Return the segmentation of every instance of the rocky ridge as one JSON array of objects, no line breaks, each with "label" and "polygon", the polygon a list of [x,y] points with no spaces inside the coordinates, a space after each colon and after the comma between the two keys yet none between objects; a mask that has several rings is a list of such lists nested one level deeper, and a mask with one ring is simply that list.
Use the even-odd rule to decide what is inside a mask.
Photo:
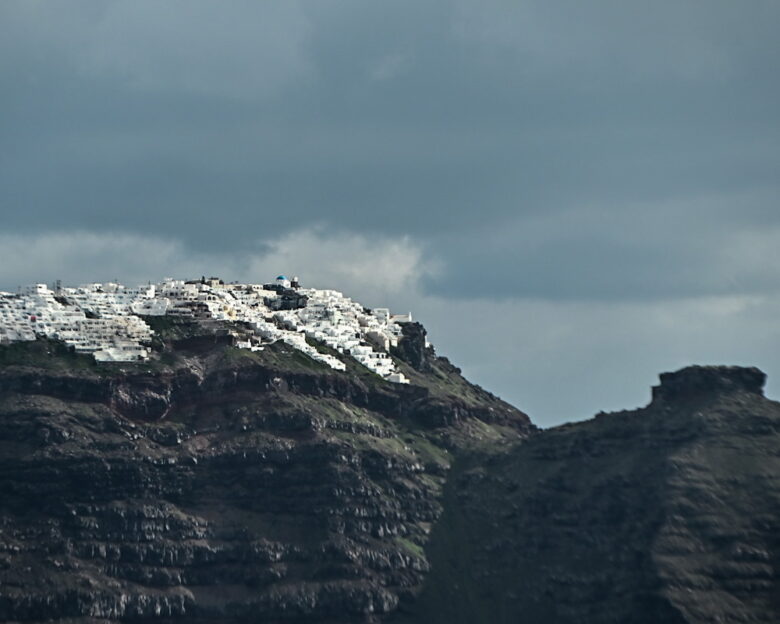
[{"label": "rocky ridge", "polygon": [[697,366],[662,375],[649,406],[637,410],[597,415],[595,419],[545,430],[506,453],[473,456],[457,462],[445,491],[445,510],[426,549],[433,569],[410,622],[454,623],[489,622],[521,622],[555,624],[760,622],[780,622],[780,404],[763,397],[764,373],[754,368]]}]

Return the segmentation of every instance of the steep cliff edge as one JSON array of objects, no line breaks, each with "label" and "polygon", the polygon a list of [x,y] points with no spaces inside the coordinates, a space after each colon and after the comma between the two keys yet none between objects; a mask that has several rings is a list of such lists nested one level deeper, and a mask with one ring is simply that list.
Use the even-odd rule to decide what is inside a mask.
[{"label": "steep cliff edge", "polygon": [[692,367],[663,375],[649,406],[638,410],[598,415],[594,420],[558,427],[538,434],[508,453],[474,457],[455,466],[445,494],[445,510],[427,547],[432,570],[411,621],[435,623],[522,622],[551,624],[765,622],[780,622],[780,404],[763,397],[764,373],[754,368],[722,367]]},{"label": "steep cliff edge", "polygon": [[535,429],[524,414],[463,379],[454,367],[419,341],[420,327],[411,328],[407,344],[393,355],[411,384],[390,384],[345,356],[346,372],[335,371],[278,342],[256,353],[231,346],[241,328],[179,322],[158,319],[156,353],[151,363],[101,364],[72,353],[56,342],[40,341],[0,346],[0,621],[88,621],[185,619],[206,622],[369,622],[410,604],[430,567],[423,549],[441,510],[441,493],[453,456],[482,445],[499,446],[525,437]]}]

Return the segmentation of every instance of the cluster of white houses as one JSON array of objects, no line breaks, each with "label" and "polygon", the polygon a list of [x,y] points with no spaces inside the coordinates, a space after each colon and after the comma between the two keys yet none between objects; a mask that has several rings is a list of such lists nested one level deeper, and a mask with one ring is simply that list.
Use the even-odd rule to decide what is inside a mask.
[{"label": "cluster of white houses", "polygon": [[189,281],[166,279],[158,284],[131,288],[115,283],[96,283],[73,287],[57,287],[53,290],[42,284],[37,284],[13,293],[0,292],[0,343],[30,341],[43,337],[60,340],[83,353],[90,353],[99,361],[130,361],[147,359],[154,330],[143,320],[143,316],[168,316],[193,319],[240,322],[253,331],[235,344],[242,349],[261,350],[264,344],[282,341],[335,369],[343,370],[346,366],[340,359],[319,351],[309,343],[308,338],[324,343],[339,353],[347,354],[388,381],[403,383],[408,382],[387,354],[390,347],[396,345],[402,332],[402,323],[411,321],[411,315],[391,315],[388,309],[380,308],[369,310],[337,291],[301,288],[297,278],[289,280],[281,274],[272,284],[226,284],[217,278]]}]

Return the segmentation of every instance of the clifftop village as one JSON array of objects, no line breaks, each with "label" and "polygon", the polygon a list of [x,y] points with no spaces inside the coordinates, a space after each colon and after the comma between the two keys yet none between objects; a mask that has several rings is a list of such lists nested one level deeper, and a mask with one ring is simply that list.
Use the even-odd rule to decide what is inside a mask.
[{"label": "clifftop village", "polygon": [[366,367],[390,382],[409,383],[387,354],[390,346],[396,346],[402,332],[401,324],[411,321],[411,315],[391,315],[387,308],[367,309],[337,291],[301,287],[297,277],[290,279],[280,274],[272,284],[227,284],[217,277],[192,281],[166,279],[160,283],[132,288],[116,283],[96,283],[73,287],[49,286],[37,284],[21,289],[19,293],[0,292],[0,344],[35,340],[39,337],[60,340],[81,353],[91,354],[99,362],[123,362],[149,359],[153,331],[143,318],[147,316],[168,316],[186,319],[242,322],[253,330],[249,337],[235,340],[237,347],[254,351],[262,350],[266,344],[282,341],[334,369],[345,370],[344,363],[332,355],[321,353],[307,342],[307,337],[322,342],[340,353],[349,355]]}]

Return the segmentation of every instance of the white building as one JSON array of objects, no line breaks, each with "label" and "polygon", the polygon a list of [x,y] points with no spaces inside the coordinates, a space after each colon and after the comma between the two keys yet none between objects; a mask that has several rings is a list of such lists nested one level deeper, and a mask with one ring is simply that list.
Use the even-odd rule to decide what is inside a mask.
[{"label": "white building", "polygon": [[0,292],[0,343],[30,341],[40,337],[61,340],[79,352],[90,353],[99,361],[127,361],[147,359],[153,333],[143,316],[169,316],[243,323],[252,329],[255,337],[237,341],[236,347],[259,351],[263,344],[281,341],[337,371],[347,368],[341,358],[320,351],[309,342],[316,341],[345,356],[351,357],[386,380],[396,383],[408,383],[387,353],[400,340],[402,323],[411,321],[411,315],[392,315],[386,307],[369,311],[337,290],[300,289],[298,277],[291,280],[280,274],[274,283],[284,288],[296,287],[298,293],[307,297],[305,306],[291,310],[272,310],[264,303],[277,295],[258,284],[225,284],[217,278],[192,282],[167,278],[160,283],[131,288],[118,283],[95,283],[63,288],[54,293],[45,284],[35,284],[16,294]]}]

